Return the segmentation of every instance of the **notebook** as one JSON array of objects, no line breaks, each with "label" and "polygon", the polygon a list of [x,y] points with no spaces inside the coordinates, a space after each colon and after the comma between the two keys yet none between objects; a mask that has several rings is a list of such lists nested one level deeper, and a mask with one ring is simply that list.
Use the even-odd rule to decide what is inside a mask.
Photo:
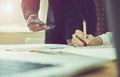
[{"label": "notebook", "polygon": [[116,55],[116,51],[114,47],[112,46],[107,46],[109,45],[105,46],[93,46],[79,47],[75,47],[66,45],[58,44],[33,44],[29,45],[25,45],[11,46],[9,48],[7,47],[4,48],[8,48],[9,51],[10,49],[16,51],[23,51],[38,52],[42,53],[57,54],[69,54],[80,55],[89,56],[101,58],[105,58],[111,60],[115,60],[117,59]]},{"label": "notebook", "polygon": [[76,76],[89,71],[92,70],[97,69],[101,67],[105,64],[109,62],[109,60],[105,59],[96,58],[84,56],[66,55],[68,54],[64,55],[47,54],[42,53],[26,52],[19,52],[13,51],[15,52],[9,52],[5,50],[0,50],[0,77],[76,77]]},{"label": "notebook", "polygon": [[111,60],[116,60],[117,59],[116,52],[115,48],[112,46],[87,46],[85,47],[78,47],[74,48],[76,47],[72,47],[64,48],[66,49],[61,51],[61,52],[70,53],[68,54],[82,55],[96,57],[101,58],[105,58]]}]

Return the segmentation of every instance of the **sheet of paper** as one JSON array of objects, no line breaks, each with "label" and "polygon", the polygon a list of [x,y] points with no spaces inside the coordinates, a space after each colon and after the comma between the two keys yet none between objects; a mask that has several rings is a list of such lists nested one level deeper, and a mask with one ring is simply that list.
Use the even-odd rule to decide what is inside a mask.
[{"label": "sheet of paper", "polygon": [[30,44],[28,45],[24,44],[26,45],[10,45],[0,46],[2,50],[3,49],[4,49],[8,51],[18,51],[23,52],[21,51],[26,52],[24,51],[31,52],[38,52],[42,53],[57,54],[67,54],[82,55],[96,57],[102,58],[106,58],[111,60],[115,60],[117,59],[116,54],[115,48],[110,46],[95,46],[79,47],[74,47],[66,45],[56,44],[32,44],[34,45]]}]

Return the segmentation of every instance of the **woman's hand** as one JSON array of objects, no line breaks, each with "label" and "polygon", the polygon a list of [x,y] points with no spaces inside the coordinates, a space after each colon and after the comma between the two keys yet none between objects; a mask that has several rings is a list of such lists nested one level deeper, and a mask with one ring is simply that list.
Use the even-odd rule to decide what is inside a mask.
[{"label": "woman's hand", "polygon": [[90,34],[86,36],[88,37],[84,38],[84,33],[80,30],[76,30],[72,37],[72,45],[76,47],[79,46],[85,46],[85,42],[87,46],[96,46],[104,44],[102,43],[102,39],[99,37],[95,37],[92,35]]}]

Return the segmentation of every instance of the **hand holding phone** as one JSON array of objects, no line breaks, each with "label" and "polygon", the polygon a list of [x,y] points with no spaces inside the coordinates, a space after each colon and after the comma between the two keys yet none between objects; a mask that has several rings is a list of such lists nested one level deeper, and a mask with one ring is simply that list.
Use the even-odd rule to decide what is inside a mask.
[{"label": "hand holding phone", "polygon": [[53,29],[55,26],[54,22],[53,22],[50,20],[47,21],[47,24],[43,22],[39,19],[37,14],[34,14],[30,15],[26,21],[27,21],[27,24],[39,24],[39,26],[46,26],[44,25],[49,26],[49,29]]},{"label": "hand holding phone", "polygon": [[45,23],[41,21],[37,18],[38,19],[28,19],[27,22],[29,24],[39,24],[40,26],[45,25],[47,25]]}]

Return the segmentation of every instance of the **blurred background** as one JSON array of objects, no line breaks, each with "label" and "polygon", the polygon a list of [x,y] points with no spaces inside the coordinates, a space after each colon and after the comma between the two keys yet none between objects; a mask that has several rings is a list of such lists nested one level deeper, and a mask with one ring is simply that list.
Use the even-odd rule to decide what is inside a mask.
[{"label": "blurred background", "polygon": [[[44,43],[44,31],[36,32],[31,32],[27,27],[27,25],[25,19],[24,19],[21,7],[21,1],[23,0],[0,0],[0,44],[34,44],[38,43],[36,44]],[[94,0],[95,2],[97,14],[97,20],[96,35],[99,35],[105,33],[107,31],[108,31],[106,24],[106,20],[104,12],[105,9],[104,8],[103,0]],[[46,18],[48,6],[48,0],[41,0],[39,15],[39,17],[42,21],[46,22]]]},{"label": "blurred background", "polygon": [[[22,44],[27,43],[25,44],[32,43],[44,43],[44,31],[40,32],[34,32],[34,33],[30,31],[27,27],[27,25],[25,19],[24,19],[21,7],[21,1],[23,0],[0,0],[0,44]],[[47,0],[41,0],[41,7],[39,16],[42,21],[46,22],[46,17],[48,4]]]}]

